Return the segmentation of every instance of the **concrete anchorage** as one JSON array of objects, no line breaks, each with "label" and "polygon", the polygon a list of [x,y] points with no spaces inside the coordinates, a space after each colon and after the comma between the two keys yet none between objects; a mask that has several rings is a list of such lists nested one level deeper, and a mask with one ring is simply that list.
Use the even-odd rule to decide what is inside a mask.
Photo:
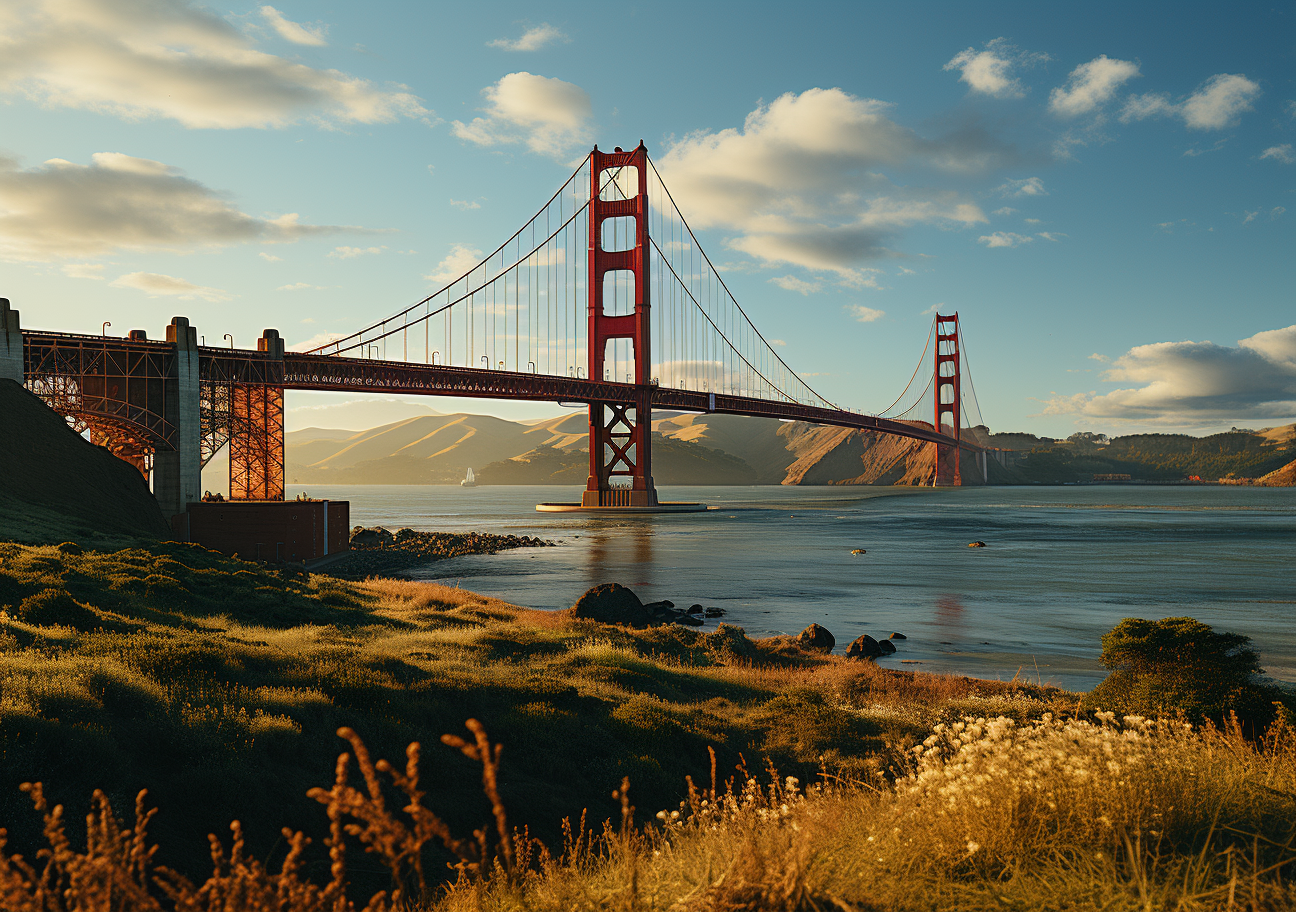
[{"label": "concrete anchorage", "polygon": [[166,331],[166,340],[175,347],[174,374],[166,385],[164,413],[175,430],[174,450],[155,450],[153,468],[153,490],[164,515],[169,519],[186,511],[186,505],[201,500],[201,449],[200,385],[198,339],[196,330],[185,317],[174,317]]},{"label": "concrete anchorage", "polygon": [[9,299],[0,297],[0,378],[11,379],[21,385],[25,382],[25,364],[23,340],[20,327],[19,312],[11,308]]}]

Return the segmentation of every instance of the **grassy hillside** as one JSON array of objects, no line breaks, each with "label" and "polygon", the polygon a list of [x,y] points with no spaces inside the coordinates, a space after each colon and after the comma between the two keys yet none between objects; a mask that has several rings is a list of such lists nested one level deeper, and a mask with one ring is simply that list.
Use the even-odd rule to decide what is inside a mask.
[{"label": "grassy hillside", "polygon": [[[653,477],[659,485],[701,485],[756,484],[758,475],[746,462],[723,451],[653,433]],[[480,484],[558,484],[584,486],[589,474],[589,451],[544,446],[512,458],[489,464],[476,473]]]},{"label": "grassy hillside", "polygon": [[[162,859],[193,873],[207,862],[203,832],[222,833],[233,816],[243,821],[253,856],[268,857],[284,824],[319,835],[322,819],[303,794],[325,780],[338,749],[337,727],[350,725],[382,756],[396,757],[413,738],[430,743],[475,716],[504,744],[508,778],[503,793],[515,821],[553,838],[560,818],[588,806],[597,820],[616,812],[609,795],[625,775],[631,777],[641,807],[674,807],[686,794],[686,774],[701,782],[708,774],[707,747],[714,746],[723,769],[767,756],[788,773],[810,778],[822,760],[850,777],[869,776],[939,720],[963,712],[1006,712],[1022,719],[1075,701],[1071,695],[1024,685],[915,675],[803,652],[782,642],[751,642],[737,628],[624,630],[522,609],[456,589],[400,582],[353,583],[272,570],[180,544],[99,554],[77,548],[0,545],[0,825],[9,827],[12,848],[31,852],[40,827],[18,785],[39,778],[76,818],[93,788],[101,788],[122,808],[145,786],[163,811],[152,828],[163,845]],[[462,830],[478,823],[485,809],[472,782],[479,773],[463,758],[443,756],[427,791],[441,814]]]},{"label": "grassy hillside", "polygon": [[0,380],[0,415],[5,423],[0,438],[0,540],[43,542],[73,539],[106,543],[137,537],[154,538],[169,535],[169,527],[140,472],[103,448],[91,444],[74,432],[62,417],[44,405],[41,400],[11,380]]}]

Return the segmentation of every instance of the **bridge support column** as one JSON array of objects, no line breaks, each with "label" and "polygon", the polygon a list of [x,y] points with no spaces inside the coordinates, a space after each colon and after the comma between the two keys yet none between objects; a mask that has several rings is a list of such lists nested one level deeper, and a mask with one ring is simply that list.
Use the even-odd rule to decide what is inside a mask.
[{"label": "bridge support column", "polygon": [[[960,439],[961,419],[961,383],[958,316],[957,312],[950,316],[938,315],[934,318],[936,335],[934,377],[935,408],[934,429],[939,433],[945,433],[956,439]],[[933,486],[961,486],[960,459],[961,447],[936,445],[936,454]],[[947,423],[951,427],[948,431],[943,427]]]},{"label": "bridge support column", "polygon": [[[646,149],[642,143],[633,151],[600,152],[596,146],[591,156],[591,202],[589,208],[588,311],[588,376],[595,380],[609,378],[605,365],[608,343],[627,338],[633,348],[635,399],[633,403],[590,403],[590,471],[582,501],[583,507],[653,507],[658,503],[651,472],[650,299],[648,260],[649,240]],[[605,295],[605,282],[610,280],[617,289],[634,282],[623,308],[615,295]],[[629,221],[628,230],[604,231],[604,222],[610,219]],[[633,238],[632,246],[617,250],[616,237]]]},{"label": "bridge support column", "polygon": [[[279,385],[238,383],[231,386],[231,419],[229,443],[229,487],[231,500],[284,500],[284,389]],[[266,329],[258,342],[258,351],[266,353],[270,360],[283,361],[284,344],[276,329]],[[282,377],[282,370],[269,375]]]},{"label": "bridge support column", "polygon": [[0,378],[11,379],[22,385],[25,381],[25,357],[18,311],[11,308],[9,299],[0,297]]},{"label": "bridge support column", "polygon": [[166,379],[164,393],[164,414],[175,428],[174,450],[155,450],[153,464],[153,490],[165,516],[169,518],[185,512],[187,504],[200,501],[201,495],[201,435],[199,362],[197,333],[186,317],[175,317],[167,328],[166,341],[174,346],[174,366],[172,375]]}]

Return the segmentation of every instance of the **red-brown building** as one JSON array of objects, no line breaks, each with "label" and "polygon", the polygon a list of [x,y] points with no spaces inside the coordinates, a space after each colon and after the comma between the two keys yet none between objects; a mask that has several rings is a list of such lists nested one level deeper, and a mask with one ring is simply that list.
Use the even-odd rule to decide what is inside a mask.
[{"label": "red-brown building", "polygon": [[245,559],[272,562],[316,560],[325,556],[349,550],[349,501],[305,500],[301,501],[212,501],[188,504],[186,513],[176,517],[174,531],[182,540],[194,542],[213,550]]}]

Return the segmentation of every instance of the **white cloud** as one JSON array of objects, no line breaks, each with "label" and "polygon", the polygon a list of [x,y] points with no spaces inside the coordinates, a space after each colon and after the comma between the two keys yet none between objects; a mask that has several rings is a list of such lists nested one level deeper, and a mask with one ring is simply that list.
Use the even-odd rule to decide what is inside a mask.
[{"label": "white cloud", "polygon": [[197,298],[210,302],[217,302],[229,300],[231,296],[228,292],[215,288],[196,285],[186,280],[168,275],[143,272],[135,272],[120,276],[108,284],[112,287],[133,289],[145,292],[151,297],[164,296],[176,296],[183,300]]},{"label": "white cloud", "polygon": [[1285,207],[1279,206],[1273,208],[1270,213],[1270,219],[1274,220],[1276,219],[1286,212]]},{"label": "white cloud", "polygon": [[381,87],[339,71],[318,69],[258,50],[252,39],[215,14],[178,0],[0,0],[0,22],[5,22],[5,37],[0,55],[0,93],[25,96],[49,107],[85,110],[130,119],[169,118],[192,128],[276,127],[305,120],[327,123],[377,123],[430,114],[405,86]]},{"label": "white cloud", "polygon": [[906,228],[922,224],[955,229],[986,221],[980,207],[959,192],[916,184],[904,187],[883,174],[882,170],[977,174],[1011,160],[1013,155],[983,134],[972,130],[931,141],[889,119],[887,103],[853,96],[840,89],[813,89],[783,96],[749,113],[742,127],[692,133],[671,145],[656,164],[694,228],[721,227],[734,231],[728,245],[770,266],[794,265],[832,274],[847,284],[867,284],[870,276],[860,268],[864,262],[894,255],[887,243]]},{"label": "white cloud", "polygon": [[458,200],[451,198],[450,205],[458,209],[466,211],[473,210],[477,210],[481,208],[480,203],[476,201]]},{"label": "white cloud", "polygon": [[885,311],[880,310],[857,304],[851,304],[846,306],[846,310],[856,321],[867,323],[876,321],[885,316]]},{"label": "white cloud", "polygon": [[1002,98],[1019,98],[1025,96],[1025,90],[1019,80],[1011,75],[1012,68],[1021,65],[1027,66],[1050,59],[1044,54],[1030,54],[1019,51],[1003,38],[996,38],[986,44],[983,50],[979,51],[971,47],[959,53],[944,66],[945,71],[960,70],[960,80],[969,85],[970,91]]},{"label": "white cloud", "polygon": [[362,248],[351,246],[339,246],[329,253],[328,258],[348,259],[366,255],[376,255],[381,253],[386,247],[372,247]]},{"label": "white cloud", "polygon": [[1217,74],[1209,79],[1195,92],[1177,104],[1164,94],[1146,94],[1129,98],[1121,112],[1121,120],[1127,122],[1157,116],[1180,117],[1189,128],[1204,130],[1222,129],[1234,124],[1241,113],[1252,109],[1253,103],[1260,95],[1261,89],[1258,84],[1239,74]]},{"label": "white cloud", "polygon": [[1113,382],[1132,382],[1134,386],[1103,394],[1089,393],[1051,399],[1044,414],[1077,414],[1094,418],[1176,426],[1210,425],[1245,420],[1290,420],[1296,417],[1296,324],[1280,329],[1258,333],[1232,347],[1206,342],[1169,342],[1138,346],[1115,360],[1103,379]]},{"label": "white cloud", "polygon": [[319,286],[304,282],[299,282],[278,286],[275,290],[282,291],[315,290],[324,290],[325,286]]},{"label": "white cloud", "polygon": [[1055,114],[1065,117],[1074,117],[1089,113],[1103,106],[1125,82],[1140,75],[1138,64],[1101,55],[1097,58],[1075,68],[1064,85],[1053,89],[1050,95],[1049,109]]},{"label": "white cloud", "polygon": [[20,169],[16,161],[0,157],[0,259],[31,261],[100,255],[112,250],[185,249],[250,241],[283,241],[344,230],[338,227],[301,225],[295,212],[272,219],[254,217],[238,211],[222,196],[164,163],[116,153],[94,153],[88,166],[54,158],[35,168]]},{"label": "white cloud", "polygon": [[803,280],[791,275],[785,275],[769,279],[770,282],[785,290],[798,293],[804,296],[822,290],[821,283]]},{"label": "white cloud", "polygon": [[305,26],[285,18],[279,10],[267,5],[260,8],[261,14],[280,36],[289,42],[301,45],[322,47],[327,45],[324,35],[326,29],[321,26]]},{"label": "white cloud", "polygon": [[563,160],[573,147],[587,143],[590,136],[589,121],[593,113],[589,96],[580,86],[557,79],[521,72],[506,75],[482,92],[489,105],[484,110],[485,116],[475,118],[468,124],[455,120],[452,130],[457,137],[484,146],[525,143],[531,151]]},{"label": "white cloud", "polygon": [[1067,234],[1056,232],[1041,232],[1036,236],[1052,242],[1060,242],[1061,238],[1067,237]]},{"label": "white cloud", "polygon": [[282,258],[264,251],[262,251],[257,255],[269,262],[278,262],[282,261]]},{"label": "white cloud", "polygon": [[483,255],[481,250],[462,244],[454,244],[449,254],[439,262],[432,273],[424,276],[425,279],[439,285],[445,285],[458,279],[467,273],[480,263]]},{"label": "white cloud", "polygon": [[1296,163],[1296,153],[1294,153],[1292,144],[1288,143],[1274,146],[1267,148],[1260,154],[1259,158],[1263,160],[1271,158],[1284,164],[1289,164]]},{"label": "white cloud", "polygon": [[920,315],[934,315],[939,313],[941,308],[945,306],[943,301],[930,306],[922,311]]},{"label": "white cloud", "polygon": [[105,269],[104,264],[79,263],[81,264],[68,264],[61,267],[61,271],[69,277],[102,280],[106,277],[102,274]]},{"label": "white cloud", "polygon": [[783,340],[779,339],[771,339],[769,344],[779,347],[787,347],[787,342]]},{"label": "white cloud", "polygon": [[1032,242],[1033,238],[1010,232],[999,231],[989,235],[979,237],[978,242],[984,244],[990,248],[1011,248]]},{"label": "white cloud", "polygon": [[567,35],[557,28],[547,23],[528,29],[523,35],[516,39],[499,38],[488,42],[487,46],[498,48],[509,51],[536,51],[556,41],[570,41]]},{"label": "white cloud", "polygon": [[[995,191],[1007,196],[1016,197],[1048,195],[1040,178],[1036,176],[1019,180],[1009,179]],[[995,214],[1016,212],[1009,208],[1008,210],[999,210]]]},{"label": "white cloud", "polygon": [[1097,353],[1093,353],[1088,356],[1088,359],[1097,361],[1103,363],[1108,363],[1112,360],[1110,357]]},{"label": "white cloud", "polygon": [[994,210],[992,214],[1005,217],[1016,213],[1020,210],[1010,207],[1001,207],[1000,209]]},{"label": "white cloud", "polygon": [[[344,333],[331,332],[317,334],[305,340],[287,346],[287,350],[297,352],[306,352],[345,337]],[[288,411],[305,411],[307,407],[301,407]],[[299,283],[302,287],[315,288],[318,286],[309,286]]]}]

